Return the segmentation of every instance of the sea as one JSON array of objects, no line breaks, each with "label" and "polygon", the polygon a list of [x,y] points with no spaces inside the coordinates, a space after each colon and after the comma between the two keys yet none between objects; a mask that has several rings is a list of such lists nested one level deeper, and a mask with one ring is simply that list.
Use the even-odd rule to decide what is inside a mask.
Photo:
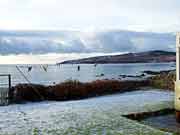
[{"label": "sea", "polygon": [[[143,71],[156,71],[173,70],[175,69],[175,65],[174,61],[169,63],[140,63],[118,64],[96,64],[98,65],[90,64],[83,64],[77,65],[77,64],[47,65],[0,65],[0,74],[10,74],[11,76],[11,82],[13,86],[14,86],[20,83],[30,83],[48,85],[52,85],[63,82],[69,80],[77,80],[83,82],[89,82],[97,80],[106,79],[114,79],[119,80],[126,79],[128,78],[124,77],[121,76],[125,75],[130,76],[137,76],[142,75]],[[0,87],[4,86],[8,84],[8,80],[7,76],[0,76]],[[130,77],[129,79],[137,79],[139,78]],[[80,69],[78,71],[78,65]]]}]

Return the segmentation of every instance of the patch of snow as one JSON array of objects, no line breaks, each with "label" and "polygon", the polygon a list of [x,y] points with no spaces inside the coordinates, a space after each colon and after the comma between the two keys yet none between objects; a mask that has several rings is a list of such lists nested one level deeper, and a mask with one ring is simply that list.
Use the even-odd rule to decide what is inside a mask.
[{"label": "patch of snow", "polygon": [[135,134],[141,132],[144,134],[152,133],[163,134],[167,134],[160,131],[140,124],[122,117],[121,115],[127,114],[135,112],[152,111],[170,107],[173,107],[173,103],[174,93],[167,91],[151,90],[146,91],[139,91],[129,92],[122,94],[118,94],[87,99],[83,100],[76,101],[56,102],[49,102],[49,101],[37,103],[17,104],[1,107],[0,108],[0,134],[16,134],[21,135],[37,133],[38,134],[78,134],[91,134],[100,133],[104,134],[108,133],[113,134],[117,133],[122,134]]}]

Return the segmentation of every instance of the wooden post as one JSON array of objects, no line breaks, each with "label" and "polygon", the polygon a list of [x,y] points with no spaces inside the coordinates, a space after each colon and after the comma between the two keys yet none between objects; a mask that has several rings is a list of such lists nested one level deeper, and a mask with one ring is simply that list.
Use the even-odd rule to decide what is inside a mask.
[{"label": "wooden post", "polygon": [[0,93],[0,105],[8,105],[9,103],[10,98],[12,98],[13,94],[12,96],[13,93],[11,87],[11,75],[9,74],[0,74],[0,76],[4,77],[8,77],[8,82],[6,83],[9,83],[4,85],[8,85],[6,87],[2,87]]},{"label": "wooden post", "polygon": [[9,91],[11,88],[11,75],[9,73],[8,77],[9,85]]},{"label": "wooden post", "polygon": [[9,85],[8,98],[8,104],[12,102],[13,98],[13,92],[14,92],[12,88],[11,77],[10,73],[8,76]]}]

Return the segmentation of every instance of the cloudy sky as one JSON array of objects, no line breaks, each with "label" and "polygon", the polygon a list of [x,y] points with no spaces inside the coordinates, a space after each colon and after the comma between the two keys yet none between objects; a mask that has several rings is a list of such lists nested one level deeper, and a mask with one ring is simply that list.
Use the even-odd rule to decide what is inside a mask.
[{"label": "cloudy sky", "polygon": [[[180,0],[0,0],[0,59],[0,63],[54,63],[68,59],[85,57],[97,55],[144,51],[157,49],[174,51],[175,43],[175,38],[174,33],[180,30]],[[42,32],[24,32],[25,31],[40,31]],[[53,30],[59,32],[48,32]]]}]

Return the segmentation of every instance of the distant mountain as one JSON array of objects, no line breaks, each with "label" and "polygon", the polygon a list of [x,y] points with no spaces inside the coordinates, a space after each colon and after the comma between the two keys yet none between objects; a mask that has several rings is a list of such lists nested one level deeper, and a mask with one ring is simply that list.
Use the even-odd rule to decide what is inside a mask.
[{"label": "distant mountain", "polygon": [[154,63],[171,62],[175,62],[176,58],[176,54],[175,52],[171,52],[163,51],[155,50],[157,51],[152,51],[136,53],[130,53],[119,55],[115,55],[103,56],[93,57],[81,59],[65,61],[58,64],[100,64],[121,63]]}]

